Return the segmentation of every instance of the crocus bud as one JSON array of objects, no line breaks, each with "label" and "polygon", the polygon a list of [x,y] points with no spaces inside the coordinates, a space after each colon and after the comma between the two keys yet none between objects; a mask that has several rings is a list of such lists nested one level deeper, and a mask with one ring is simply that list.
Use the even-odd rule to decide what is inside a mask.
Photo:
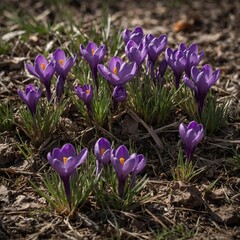
[{"label": "crocus bud", "polygon": [[111,147],[110,143],[107,139],[103,138],[99,138],[95,144],[94,149],[94,153],[96,157],[97,161],[97,169],[96,174],[98,175],[100,172],[102,163],[104,165],[105,165],[109,164],[111,160]]},{"label": "crocus bud", "polygon": [[197,122],[193,121],[186,125],[182,123],[181,123],[179,127],[179,133],[182,140],[184,144],[185,152],[186,155],[188,160],[190,160],[196,147],[203,138],[204,136],[204,129],[202,124],[198,124]]},{"label": "crocus bud", "polygon": [[144,35],[143,31],[141,27],[137,27],[132,31],[128,30],[130,29],[125,29],[122,34],[123,39],[125,43],[126,45],[130,39],[131,40],[135,42],[137,44],[139,44],[142,40],[144,36]]},{"label": "crocus bud", "polygon": [[115,101],[118,102],[122,102],[126,100],[128,95],[127,94],[126,89],[124,85],[121,85],[117,86],[114,88],[112,96]]},{"label": "crocus bud", "polygon": [[24,92],[22,92],[19,88],[18,90],[18,94],[21,100],[27,105],[33,116],[35,116],[36,112],[37,105],[42,94],[42,92],[41,88],[37,89],[35,87],[33,84],[28,84]]},{"label": "crocus bud", "polygon": [[98,82],[97,71],[98,73],[97,65],[102,62],[103,59],[106,53],[106,47],[105,45],[101,45],[99,48],[94,42],[89,42],[85,49],[83,45],[80,45],[80,52],[84,59],[89,63],[92,73],[96,87],[98,88]]}]

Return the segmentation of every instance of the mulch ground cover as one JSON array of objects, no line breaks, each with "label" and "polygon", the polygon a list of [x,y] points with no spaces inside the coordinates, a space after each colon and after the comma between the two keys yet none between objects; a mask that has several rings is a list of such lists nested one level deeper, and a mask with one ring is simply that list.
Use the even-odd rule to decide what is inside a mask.
[{"label": "mulch ground cover", "polygon": [[[117,116],[112,129],[86,125],[82,120],[74,104],[70,104],[60,119],[58,129],[38,147],[33,146],[18,124],[14,124],[8,129],[0,129],[0,239],[240,239],[240,98],[240,2],[219,0],[197,1],[172,0],[166,1],[111,1],[107,2],[97,1],[17,1],[13,0],[9,1],[2,0],[0,4],[0,100],[6,107],[9,103],[13,108],[15,122],[19,124],[19,107],[21,102],[17,93],[18,88],[22,89],[29,83],[36,81],[25,69],[25,63],[33,62],[35,57],[40,53],[54,52],[59,47],[70,49],[74,54],[79,52],[82,36],[90,42],[97,33],[101,42],[102,26],[108,21],[104,16],[108,12],[111,17],[110,39],[121,30],[126,28],[133,29],[137,26],[141,26],[146,34],[150,33],[156,36],[163,34],[168,35],[168,47],[176,48],[181,42],[187,44],[196,43],[200,50],[206,51],[201,65],[208,64],[221,71],[220,78],[212,89],[218,101],[229,101],[230,114],[224,127],[212,135],[206,135],[197,150],[194,159],[198,167],[205,169],[190,183],[173,180],[172,169],[177,163],[177,149],[180,145],[178,127],[182,120],[181,112],[173,115],[166,124],[159,126],[143,124],[141,118],[128,111],[123,111]],[[92,149],[98,137],[105,137],[112,140],[118,145],[132,143],[142,153],[147,155],[147,165],[141,175],[147,174],[149,179],[141,194],[149,194],[147,201],[133,210],[125,211],[100,208],[92,195],[86,203],[73,218],[59,214],[48,205],[45,199],[37,194],[30,181],[41,184],[40,177],[51,168],[45,156],[54,148],[68,142],[82,145]],[[68,80],[73,84],[76,79],[72,73]]]}]

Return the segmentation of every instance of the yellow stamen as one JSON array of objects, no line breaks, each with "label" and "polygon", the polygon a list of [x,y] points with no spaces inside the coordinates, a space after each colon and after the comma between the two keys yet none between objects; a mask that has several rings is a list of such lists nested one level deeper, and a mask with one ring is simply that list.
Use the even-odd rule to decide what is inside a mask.
[{"label": "yellow stamen", "polygon": [[105,151],[105,149],[103,148],[101,148],[101,155],[103,155]]},{"label": "yellow stamen", "polygon": [[46,67],[44,63],[42,63],[41,66],[42,70],[45,70]]},{"label": "yellow stamen", "polygon": [[90,90],[88,88],[86,91],[87,94],[90,94]]},{"label": "yellow stamen", "polygon": [[93,56],[95,51],[93,48],[91,51]]},{"label": "yellow stamen", "polygon": [[66,164],[68,158],[67,157],[63,157],[63,163]]},{"label": "yellow stamen", "polygon": [[60,65],[63,65],[64,61],[65,60],[60,59],[59,62]]},{"label": "yellow stamen", "polygon": [[117,74],[117,69],[118,68],[114,67],[113,72],[116,76]]},{"label": "yellow stamen", "polygon": [[123,165],[125,160],[125,159],[121,157],[120,159],[119,159],[121,164]]}]

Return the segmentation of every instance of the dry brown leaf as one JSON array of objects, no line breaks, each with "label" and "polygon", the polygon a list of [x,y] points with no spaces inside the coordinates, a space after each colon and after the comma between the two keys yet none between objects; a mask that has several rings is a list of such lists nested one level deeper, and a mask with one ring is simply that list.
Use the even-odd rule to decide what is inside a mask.
[{"label": "dry brown leaf", "polygon": [[190,21],[180,20],[174,24],[172,28],[172,29],[174,32],[187,31],[191,31],[193,28],[193,21]]}]

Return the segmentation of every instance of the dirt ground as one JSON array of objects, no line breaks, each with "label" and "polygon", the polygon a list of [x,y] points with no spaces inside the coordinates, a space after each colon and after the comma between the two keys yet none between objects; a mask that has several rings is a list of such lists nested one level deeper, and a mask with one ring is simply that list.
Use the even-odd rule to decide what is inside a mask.
[{"label": "dirt ground", "polygon": [[[85,126],[78,127],[77,118],[62,117],[59,130],[51,139],[38,149],[32,149],[32,155],[27,159],[18,148],[20,141],[18,127],[14,126],[12,130],[0,129],[0,239],[235,239],[240,239],[240,165],[235,164],[233,159],[240,156],[239,150],[240,142],[240,1],[213,0],[201,1],[180,0],[146,1],[108,1],[113,30],[143,26],[144,33],[151,33],[155,35],[168,34],[168,47],[175,47],[181,43],[197,43],[200,50],[206,51],[202,64],[208,64],[221,71],[220,79],[213,88],[218,100],[229,100],[231,111],[227,126],[213,136],[206,136],[196,155],[200,167],[206,167],[193,184],[173,181],[171,174],[171,169],[177,156],[178,132],[179,119],[175,119],[176,124],[170,124],[165,127],[152,126],[163,143],[164,147],[160,150],[144,128],[138,133],[127,132],[123,138],[120,128],[115,137],[123,142],[132,137],[142,151],[148,150],[148,162],[143,174],[148,173],[149,181],[144,191],[152,196],[148,202],[136,210],[128,212],[119,211],[106,215],[102,209],[96,207],[92,198],[75,219],[69,219],[47,209],[46,201],[38,195],[30,185],[29,180],[38,181],[40,176],[47,168],[46,155],[56,143],[70,142],[78,137]],[[24,64],[48,48],[54,49],[69,42],[67,34],[58,37],[53,26],[51,34],[41,32],[40,24],[64,25],[65,17],[71,16],[72,24],[87,36],[93,25],[100,32],[104,4],[100,1],[68,1],[64,4],[59,1],[32,1],[0,0],[0,100],[13,106],[17,117],[19,100],[17,94],[17,89],[33,81],[25,71]],[[84,137],[84,144],[92,147],[98,136],[90,138],[96,134],[94,130]],[[29,141],[23,136],[23,141]],[[34,32],[37,28],[39,32]]]}]

